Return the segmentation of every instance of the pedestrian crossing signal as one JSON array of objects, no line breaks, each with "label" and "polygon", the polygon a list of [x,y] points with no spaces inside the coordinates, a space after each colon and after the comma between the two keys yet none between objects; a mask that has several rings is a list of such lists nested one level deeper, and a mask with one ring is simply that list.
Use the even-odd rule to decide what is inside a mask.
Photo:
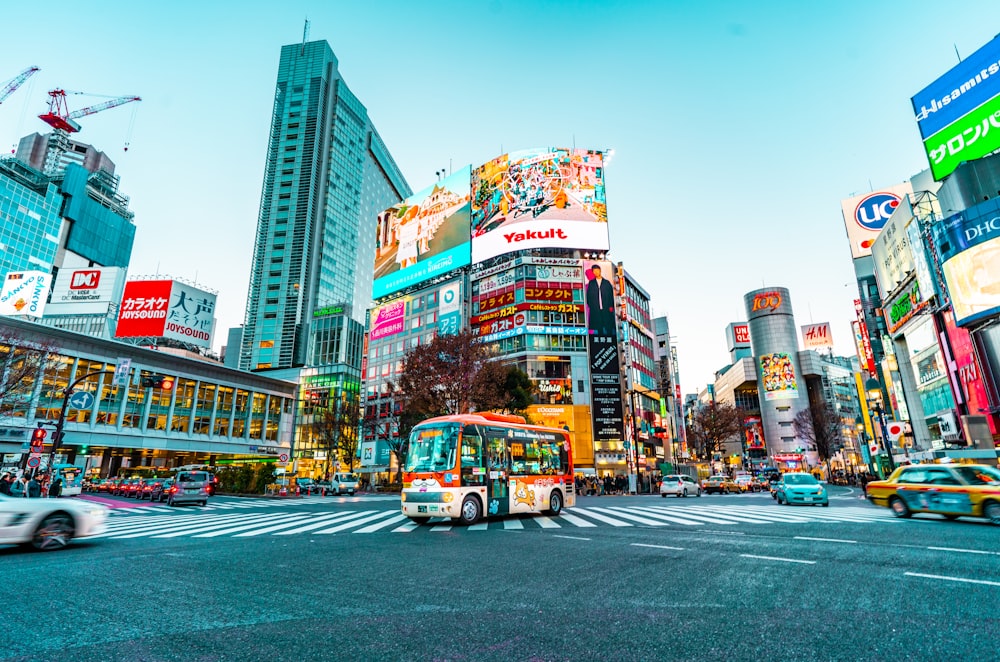
[{"label": "pedestrian crossing signal", "polygon": [[44,441],[47,435],[47,431],[44,429],[39,427],[32,431],[31,442],[31,446],[34,448],[40,448],[44,445]]}]

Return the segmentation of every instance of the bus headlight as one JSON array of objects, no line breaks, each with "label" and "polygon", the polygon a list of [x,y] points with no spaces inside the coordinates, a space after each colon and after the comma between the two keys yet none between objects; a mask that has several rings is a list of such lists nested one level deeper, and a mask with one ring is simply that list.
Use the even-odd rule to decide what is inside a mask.
[{"label": "bus headlight", "polygon": [[406,501],[406,496],[407,496],[405,492],[401,492],[400,498],[402,503]]},{"label": "bus headlight", "polygon": [[442,495],[442,501],[446,503],[451,503],[454,499],[454,494],[450,493],[451,492],[447,492]]}]

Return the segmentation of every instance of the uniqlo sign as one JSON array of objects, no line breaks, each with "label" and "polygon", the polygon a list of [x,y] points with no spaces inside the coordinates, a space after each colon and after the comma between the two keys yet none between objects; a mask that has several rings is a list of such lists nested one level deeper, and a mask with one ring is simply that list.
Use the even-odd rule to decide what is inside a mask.
[{"label": "uniqlo sign", "polygon": [[130,281],[126,282],[117,324],[116,337],[163,337],[168,314],[168,310],[173,280],[150,280],[148,281]]},{"label": "uniqlo sign", "polygon": [[95,289],[100,285],[101,270],[81,270],[72,272],[69,286],[71,290],[91,289]]}]

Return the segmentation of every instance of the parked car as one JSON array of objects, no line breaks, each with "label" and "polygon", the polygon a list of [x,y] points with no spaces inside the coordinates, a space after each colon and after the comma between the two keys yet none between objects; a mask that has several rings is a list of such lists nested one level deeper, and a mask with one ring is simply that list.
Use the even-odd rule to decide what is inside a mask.
[{"label": "parked car", "polygon": [[0,544],[22,544],[38,550],[49,551],[64,548],[74,538],[82,538],[103,533],[106,529],[108,508],[90,501],[71,499],[25,499],[0,495]]},{"label": "parked car", "polygon": [[669,495],[673,495],[679,497],[686,497],[690,495],[700,497],[702,493],[702,488],[690,477],[686,475],[667,475],[662,478],[660,486],[660,495],[664,498]]},{"label": "parked car", "polygon": [[135,496],[140,500],[151,499],[152,493],[154,486],[163,482],[163,478],[154,478],[143,478],[138,482]]},{"label": "parked car", "polygon": [[950,520],[963,516],[979,517],[987,519],[994,524],[1000,525],[1000,469],[985,465],[921,464],[899,467],[887,479],[868,483],[866,492],[868,500],[876,505],[890,508],[897,517],[906,518],[915,513],[937,513]]},{"label": "parked car", "polygon": [[152,486],[149,497],[151,502],[161,502],[165,500],[169,489],[174,483],[173,478],[165,478],[154,483]]},{"label": "parked car", "polygon": [[300,477],[295,479],[296,485],[301,495],[309,495],[315,493],[319,493],[321,489],[321,485],[311,477]]},{"label": "parked car", "polygon": [[734,481],[739,488],[741,492],[759,492],[762,488],[758,481],[749,473],[739,473],[735,475]]},{"label": "parked car", "polygon": [[210,472],[205,471],[179,471],[173,478],[174,482],[167,491],[166,501],[168,506],[173,506],[185,503],[198,503],[203,506],[207,505],[212,484]]},{"label": "parked car", "polygon": [[772,496],[781,505],[788,505],[797,504],[829,506],[829,501],[826,489],[813,475],[807,473],[791,472],[784,474],[778,482]]},{"label": "parked car", "polygon": [[737,493],[741,490],[736,483],[726,475],[712,475],[705,481],[704,492],[708,494],[719,493],[729,494],[732,493]]}]

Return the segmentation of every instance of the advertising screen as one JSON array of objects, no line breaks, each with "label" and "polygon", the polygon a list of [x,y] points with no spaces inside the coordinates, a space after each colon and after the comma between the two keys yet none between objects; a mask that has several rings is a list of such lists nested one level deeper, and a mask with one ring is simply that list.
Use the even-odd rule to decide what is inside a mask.
[{"label": "advertising screen", "polygon": [[773,353],[763,355],[759,357],[761,373],[761,379],[764,389],[765,400],[769,401],[776,400],[793,399],[799,397],[795,372],[790,355],[786,353]]},{"label": "advertising screen", "polygon": [[11,272],[6,275],[0,293],[0,314],[13,316],[20,315],[39,317],[43,316],[51,282],[51,275],[47,273],[38,271],[28,271],[26,272]]},{"label": "advertising screen", "polygon": [[980,320],[1000,314],[1000,207],[995,200],[991,200],[949,217],[935,227],[935,242],[941,254],[945,281],[952,303],[957,323],[961,326],[966,326]]},{"label": "advertising screen", "polygon": [[106,314],[111,303],[120,301],[125,278],[125,270],[119,267],[95,267],[78,269],[64,268],[60,270],[54,284],[50,303],[46,311],[51,315],[71,315]]},{"label": "advertising screen", "polygon": [[912,186],[908,181],[900,184],[883,188],[877,191],[852,197],[842,201],[842,213],[853,259],[872,255],[872,247],[879,234],[895,210],[906,196],[912,194]]},{"label": "advertising screen", "polygon": [[624,439],[624,419],[622,403],[622,379],[618,347],[617,321],[615,315],[615,291],[611,281],[615,272],[611,262],[597,262],[583,261],[587,326],[590,375],[593,439],[597,441]]},{"label": "advertising screen", "polygon": [[477,263],[495,256],[514,251],[546,247],[605,250],[609,248],[604,180],[603,153],[599,151],[561,148],[542,148],[504,154],[472,171],[472,260]]},{"label": "advertising screen", "polygon": [[911,99],[915,116],[934,179],[939,181],[952,172],[960,163],[980,158],[1000,147],[1000,36],[998,36],[966,58]]},{"label": "advertising screen", "polygon": [[378,216],[373,291],[373,298],[377,299],[470,263],[470,186],[471,166],[466,166],[428,188],[416,193],[400,203],[384,211]]}]

